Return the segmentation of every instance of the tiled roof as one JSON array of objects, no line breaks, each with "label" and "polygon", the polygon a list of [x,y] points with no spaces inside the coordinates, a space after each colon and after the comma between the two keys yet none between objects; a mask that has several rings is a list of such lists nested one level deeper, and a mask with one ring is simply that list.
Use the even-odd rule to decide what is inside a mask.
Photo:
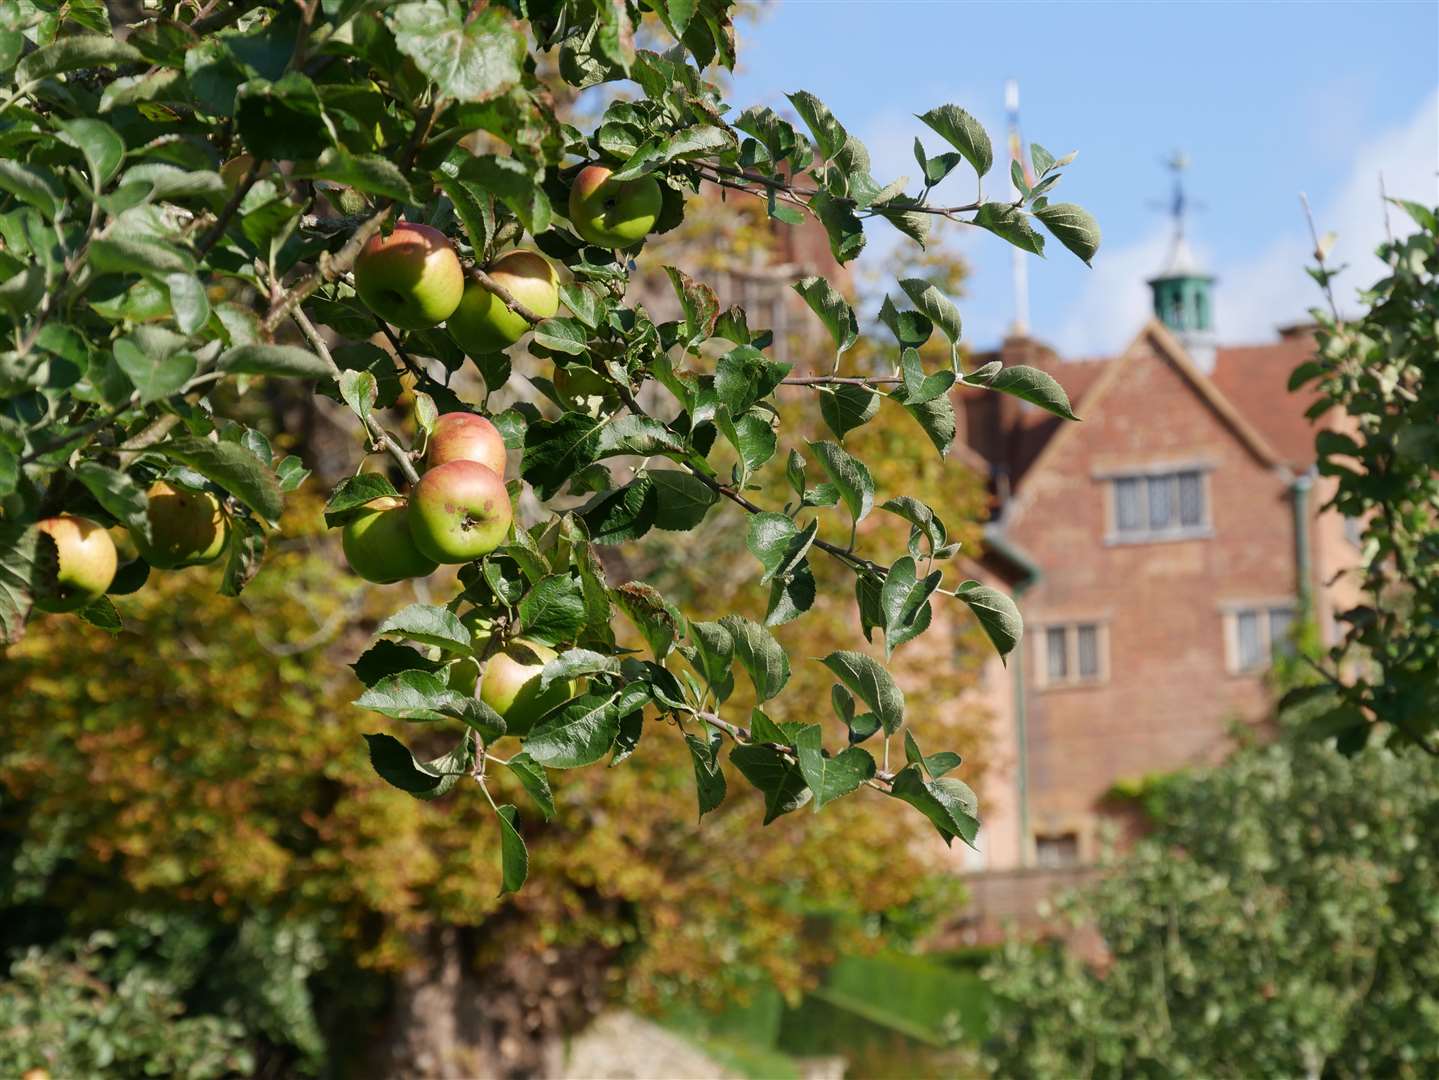
[{"label": "tiled roof", "polygon": [[[1311,394],[1290,394],[1286,385],[1291,372],[1313,353],[1313,340],[1305,330],[1290,331],[1274,343],[1219,348],[1213,372],[1208,376],[1215,388],[1292,469],[1305,470],[1313,461],[1314,426],[1303,414],[1313,399]],[[1018,482],[1053,435],[1065,423],[1033,406],[1010,411],[1007,436],[1002,434],[1000,396],[978,389],[961,391],[967,442],[993,464],[1006,466],[1012,482]],[[1074,409],[1084,418],[1086,396],[1114,358],[1088,358],[1044,363],[1045,368],[1064,388]],[[998,352],[973,355],[970,364],[977,366],[999,358]]]}]

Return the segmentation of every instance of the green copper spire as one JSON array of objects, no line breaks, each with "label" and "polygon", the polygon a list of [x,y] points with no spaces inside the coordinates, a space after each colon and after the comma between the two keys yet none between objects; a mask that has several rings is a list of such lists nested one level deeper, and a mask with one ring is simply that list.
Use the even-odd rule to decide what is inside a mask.
[{"label": "green copper spire", "polygon": [[1152,293],[1154,314],[1179,338],[1197,365],[1204,371],[1212,370],[1214,352],[1212,288],[1215,279],[1200,268],[1188,243],[1186,235],[1188,201],[1181,176],[1188,165],[1188,159],[1177,151],[1166,163],[1174,175],[1173,195],[1168,207],[1174,226],[1173,240],[1163,270],[1148,281]]}]

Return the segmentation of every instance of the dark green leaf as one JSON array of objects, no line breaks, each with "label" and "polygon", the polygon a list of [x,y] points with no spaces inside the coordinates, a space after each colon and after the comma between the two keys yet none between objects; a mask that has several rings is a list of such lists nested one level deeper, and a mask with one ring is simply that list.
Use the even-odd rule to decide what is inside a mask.
[{"label": "dark green leaf", "polygon": [[764,794],[766,811],[763,823],[767,825],[778,817],[802,807],[812,796],[797,763],[779,751],[767,746],[744,745],[735,747],[731,753],[731,760],[748,781]]},{"label": "dark green leaf", "polygon": [[453,652],[466,652],[472,647],[472,636],[470,631],[453,611],[441,606],[415,603],[386,618],[375,631],[376,636],[393,635]]},{"label": "dark green leaf", "polygon": [[592,764],[608,752],[617,735],[619,717],[613,707],[616,695],[612,693],[590,693],[575,699],[541,720],[524,740],[525,752],[542,765],[557,768],[574,768]]},{"label": "dark green leaf", "polygon": [[880,395],[870,388],[855,384],[839,384],[832,387],[821,388],[819,399],[821,415],[826,424],[838,439],[842,440],[848,432],[865,424],[877,414],[880,404]]},{"label": "dark green leaf", "polygon": [[886,656],[891,655],[896,648],[922,633],[931,621],[930,599],[943,576],[941,571],[934,571],[922,579],[918,578],[915,560],[907,554],[892,565],[881,590],[880,605],[884,618]]},{"label": "dark green leaf", "polygon": [[583,594],[579,583],[567,573],[547,576],[537,583],[521,602],[519,608],[520,624],[525,636],[552,645],[574,640],[586,621]]},{"label": "dark green leaf", "polygon": [[891,791],[893,796],[912,805],[927,817],[949,844],[957,836],[972,846],[979,827],[977,815],[977,800],[972,790],[960,781],[952,779],[929,780],[925,778],[920,766],[916,764],[907,766],[896,775]]},{"label": "dark green leaf", "polygon": [[522,752],[508,759],[506,765],[533,800],[546,821],[553,819],[556,809],[551,789],[544,768],[531,758],[529,754]]},{"label": "dark green leaf", "polygon": [[965,581],[957,589],[958,598],[964,601],[979,620],[986,633],[1004,661],[1022,638],[1023,626],[1018,608],[1009,596],[997,590],[974,581]]},{"label": "dark green leaf", "polygon": [[856,790],[876,773],[874,758],[858,746],[849,746],[833,757],[826,756],[822,748],[822,733],[819,724],[805,726],[797,735],[794,742],[798,764],[806,783],[814,796],[814,804],[816,813],[825,805]]},{"label": "dark green leaf", "polygon": [[708,742],[695,735],[685,734],[685,740],[692,758],[696,783],[700,818],[723,803],[726,793],[726,781],[718,759],[720,736],[716,732]]},{"label": "dark green leaf", "polygon": [[835,651],[821,661],[861,700],[865,702],[879,719],[887,735],[900,729],[904,718],[904,696],[887,670],[874,659],[864,654],[850,651]]},{"label": "dark green leaf", "polygon": [[993,151],[989,136],[979,122],[963,109],[953,105],[945,105],[919,115],[920,119],[959,151],[981,177],[992,167]]},{"label": "dark green leaf", "polygon": [[921,278],[900,279],[899,284],[916,308],[943,332],[953,346],[960,342],[962,335],[962,326],[960,314],[956,306],[932,283]]},{"label": "dark green leaf", "polygon": [[1049,204],[1035,211],[1035,215],[1064,246],[1088,265],[1099,249],[1101,238],[1098,222],[1086,211],[1074,204],[1066,203]]},{"label": "dark green leaf", "polygon": [[823,277],[808,276],[795,283],[793,287],[820,319],[832,337],[837,353],[842,353],[850,348],[858,338],[858,325],[855,313],[843,296]]},{"label": "dark green leaf", "polygon": [[841,496],[856,523],[863,520],[869,513],[873,505],[875,490],[873,478],[866,466],[835,443],[821,441],[809,443],[810,448],[815,452],[829,477]]},{"label": "dark green leaf", "polygon": [[324,378],[330,375],[329,367],[314,352],[294,346],[262,344],[239,345],[222,353],[217,362],[217,369],[228,373],[286,376],[305,378]]},{"label": "dark green leaf", "polygon": [[966,381],[1015,396],[1039,406],[1066,419],[1075,420],[1079,419],[1073,412],[1067,395],[1063,388],[1052,376],[1040,369],[1023,365],[1011,365],[981,379],[976,372],[968,377]]},{"label": "dark green leaf", "polygon": [[398,494],[391,483],[382,473],[365,473],[344,480],[335,488],[324,509],[325,522],[328,528],[339,527],[354,517],[356,513],[373,500],[386,497],[395,498]]},{"label": "dark green leaf", "polygon": [[499,895],[516,892],[523,886],[527,878],[529,861],[526,847],[517,827],[517,808],[509,804],[496,807],[501,834],[502,889]]},{"label": "dark green leaf", "polygon": [[276,475],[251,452],[233,443],[219,443],[192,436],[183,436],[161,444],[156,448],[168,457],[192,468],[228,492],[256,513],[270,521],[277,521],[284,507]]},{"label": "dark green leaf", "polygon": [[758,624],[742,616],[730,615],[721,619],[720,623],[731,636],[734,646],[734,653],[754,684],[756,702],[762,703],[776,696],[790,679],[790,665],[787,655],[770,633]]}]

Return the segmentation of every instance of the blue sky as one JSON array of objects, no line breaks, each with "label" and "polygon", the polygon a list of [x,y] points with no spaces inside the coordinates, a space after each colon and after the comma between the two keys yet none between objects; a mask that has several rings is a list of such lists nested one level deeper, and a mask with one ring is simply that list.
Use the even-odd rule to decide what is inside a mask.
[{"label": "blue sky", "polygon": [[[1159,161],[1177,147],[1190,155],[1190,195],[1205,204],[1190,225],[1195,247],[1218,278],[1217,317],[1222,341],[1266,341],[1276,324],[1301,318],[1316,298],[1302,268],[1310,243],[1296,193],[1307,191],[1322,229],[1339,233],[1338,255],[1357,267],[1340,287],[1346,297],[1378,275],[1369,251],[1384,235],[1376,179],[1382,168],[1391,194],[1439,202],[1439,6],[1434,3],[970,3],[903,0],[780,0],[744,26],[731,103],[788,109],[785,91],[812,90],[870,147],[881,182],[918,172],[909,148],[918,133],[932,155],[947,147],[912,115],[948,101],[966,108],[984,122],[1003,153],[1003,81],[1020,80],[1023,135],[1058,154],[1080,149],[1055,197],[1079,202],[1100,219],[1105,243],[1091,272],[1055,244],[1049,257],[1030,264],[1031,329],[1072,356],[1122,348],[1148,310],[1144,277],[1156,269],[1166,249],[1168,222],[1151,204],[1166,197],[1170,178]],[[949,239],[969,257],[974,274],[969,294],[960,300],[970,344],[982,348],[998,342],[1013,313],[1006,246],[966,229]],[[973,176],[960,169],[938,191],[969,201]],[[1004,172],[995,167],[986,194],[1005,197]],[[872,241],[871,265],[883,267],[884,247]]]}]

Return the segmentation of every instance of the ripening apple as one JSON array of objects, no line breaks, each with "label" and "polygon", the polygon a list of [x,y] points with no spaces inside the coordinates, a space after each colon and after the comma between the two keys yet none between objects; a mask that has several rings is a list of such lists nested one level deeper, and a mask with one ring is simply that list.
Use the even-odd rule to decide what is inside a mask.
[{"label": "ripening apple", "polygon": [[490,420],[476,414],[464,412],[453,412],[439,416],[429,439],[426,454],[427,467],[432,468],[455,460],[468,460],[484,465],[503,477],[506,465],[507,455],[502,435]]},{"label": "ripening apple", "polygon": [[55,545],[58,562],[55,578],[43,582],[36,592],[34,603],[40,610],[59,613],[78,610],[104,595],[115,576],[117,561],[115,545],[104,527],[88,519],[64,514],[39,521],[36,528],[50,537]]},{"label": "ripening apple", "polygon": [[404,500],[386,496],[367,503],[362,512],[345,524],[342,533],[342,549],[351,568],[360,577],[377,584],[389,584],[412,578],[427,576],[437,569],[438,563],[424,556],[416,546],[410,530],[407,506]]},{"label": "ripening apple", "polygon": [[453,564],[469,562],[493,551],[503,543],[512,522],[512,505],[502,477],[491,468],[473,461],[455,460],[428,470],[411,493],[408,518],[412,537],[420,553],[440,563]]},{"label": "ripening apple", "polygon": [[521,736],[528,734],[538,719],[576,695],[577,689],[574,680],[557,680],[541,693],[540,676],[545,663],[556,658],[554,650],[540,643],[517,638],[486,661],[480,684],[480,699],[506,720],[506,734]]},{"label": "ripening apple", "polygon": [[[474,355],[502,350],[520,339],[531,328],[528,321],[508,308],[500,299],[477,280],[468,280],[458,306],[447,321],[447,328],[454,341],[468,354]],[[547,318],[556,314],[559,304],[558,281],[554,268],[544,257],[532,251],[522,249],[509,252],[495,261],[487,271],[489,277],[534,314]]]},{"label": "ripening apple", "polygon": [[137,546],[148,563],[157,568],[172,569],[204,564],[215,560],[223,551],[228,538],[228,520],[218,499],[209,492],[184,489],[159,480],[149,490],[148,516],[152,540],[148,545],[137,537]]},{"label": "ripening apple", "polygon": [[455,251],[443,233],[427,225],[400,222],[388,236],[377,234],[366,243],[354,265],[355,290],[367,306],[388,323],[401,329],[416,330],[433,327],[449,318],[458,305],[464,290],[464,275]]},{"label": "ripening apple", "polygon": [[628,181],[613,181],[611,168],[592,164],[580,171],[571,187],[568,204],[569,217],[577,233],[589,243],[608,248],[626,248],[643,239],[653,228],[661,211],[662,194],[659,182],[652,176],[644,176]]}]

